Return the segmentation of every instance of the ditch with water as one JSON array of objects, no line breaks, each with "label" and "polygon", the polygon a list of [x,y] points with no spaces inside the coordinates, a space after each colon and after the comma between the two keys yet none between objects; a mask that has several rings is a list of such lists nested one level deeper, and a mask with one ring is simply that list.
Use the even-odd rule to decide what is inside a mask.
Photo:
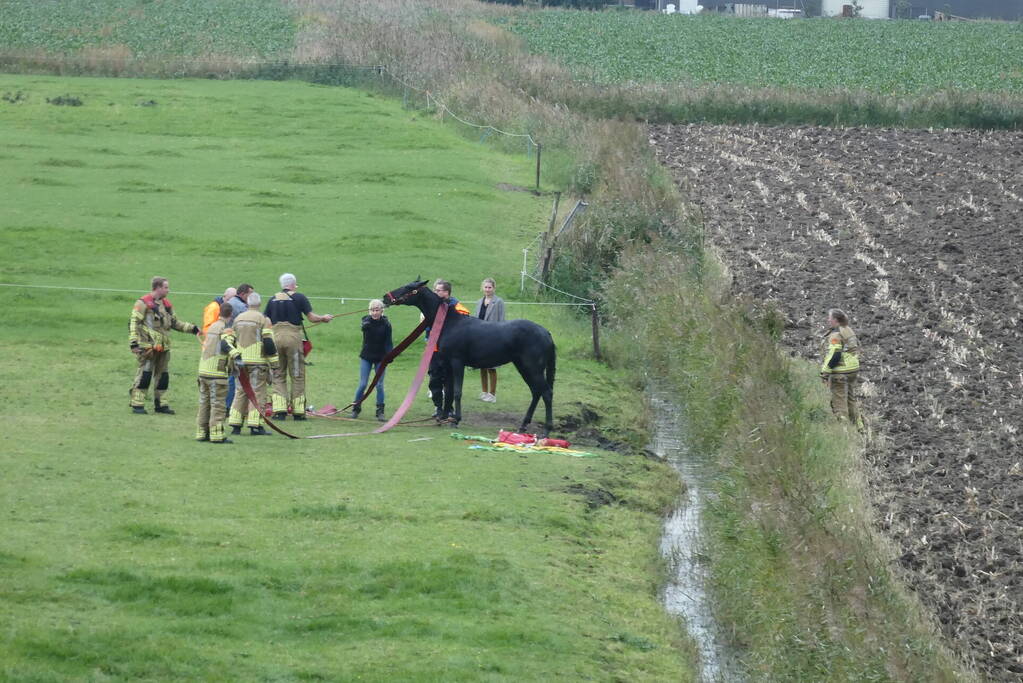
[{"label": "ditch with water", "polygon": [[737,667],[729,663],[729,654],[723,646],[718,625],[715,620],[707,584],[707,569],[702,557],[702,515],[709,489],[711,470],[706,461],[687,448],[684,420],[680,409],[666,393],[651,392],[648,396],[654,419],[650,450],[667,461],[677,472],[686,487],[676,507],[665,519],[661,541],[661,552],[668,565],[669,577],[663,591],[663,602],[668,613],[682,619],[697,646],[699,654],[699,680],[705,683],[740,680]]}]

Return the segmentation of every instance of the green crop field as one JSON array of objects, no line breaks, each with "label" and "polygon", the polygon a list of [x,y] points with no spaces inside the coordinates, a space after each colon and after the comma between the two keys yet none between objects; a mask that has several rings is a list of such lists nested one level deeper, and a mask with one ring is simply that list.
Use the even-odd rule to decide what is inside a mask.
[{"label": "green crop field", "polygon": [[284,3],[274,0],[177,0],[170,2],[147,0],[0,0],[0,44],[5,50],[30,49],[59,54],[93,48],[120,48],[137,57],[156,55],[190,57],[216,55],[231,55],[241,57],[265,58],[284,55],[293,46],[295,27],[292,14]]},{"label": "green crop field", "polygon": [[[496,152],[392,101],[354,90],[297,83],[78,79],[1,75],[0,80],[0,280],[5,324],[0,329],[0,517],[0,678],[7,680],[540,680],[553,678],[687,680],[682,629],[658,603],[660,513],[676,494],[677,481],[664,465],[600,450],[594,459],[474,451],[434,426],[400,426],[385,435],[299,441],[243,435],[226,447],[194,442],[198,348],[191,335],[175,334],[167,400],[177,415],[132,415],[127,402],[134,366],[126,338],[129,309],[154,275],[167,276],[178,316],[194,322],[211,294],[246,281],[267,297],[283,271],[293,271],[318,312],[345,313],[366,305],[338,297],[373,297],[420,276],[451,278],[455,295],[473,301],[482,277],[495,276],[500,294],[516,302],[521,249],[546,223],[551,199],[506,188],[530,183],[532,160]],[[580,415],[583,406],[607,418],[595,427],[614,437],[617,425],[641,423],[641,403],[617,374],[589,359],[589,320],[558,309],[509,303],[509,317],[530,317],[550,327],[559,346],[556,416]],[[314,405],[348,403],[357,382],[358,315],[314,327],[308,395]],[[504,367],[495,405],[477,402],[477,375],[467,373],[464,432],[491,434],[518,421],[528,398],[523,383]],[[416,343],[387,373],[388,409],[405,395],[421,345]],[[314,420],[286,425],[302,435],[372,429],[379,423]],[[416,311],[388,309],[398,338],[417,323]],[[433,409],[423,391],[409,417],[424,418]]]},{"label": "green crop field", "polygon": [[520,14],[503,25],[524,39],[529,50],[552,57],[574,68],[581,78],[593,76],[602,83],[651,82],[686,85],[727,84],[757,88],[793,88],[803,90],[859,90],[879,94],[911,94],[947,89],[1023,93],[1023,26],[1017,23],[981,22],[976,23],[815,19],[785,20],[707,16],[667,16],[651,12],[583,12],[552,10]]}]

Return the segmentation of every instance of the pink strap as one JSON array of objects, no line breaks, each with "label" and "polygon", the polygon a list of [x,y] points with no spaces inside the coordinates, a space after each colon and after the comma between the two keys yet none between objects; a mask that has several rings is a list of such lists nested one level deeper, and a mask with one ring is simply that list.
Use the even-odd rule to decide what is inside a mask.
[{"label": "pink strap", "polygon": [[397,410],[387,422],[371,432],[344,433],[308,436],[304,438],[312,439],[342,437],[383,433],[395,426],[404,416],[410,407],[420,388],[429,369],[430,362],[436,349],[437,341],[442,330],[448,306],[442,304],[438,309],[430,333],[430,337],[422,355],[417,373],[403,401]]}]

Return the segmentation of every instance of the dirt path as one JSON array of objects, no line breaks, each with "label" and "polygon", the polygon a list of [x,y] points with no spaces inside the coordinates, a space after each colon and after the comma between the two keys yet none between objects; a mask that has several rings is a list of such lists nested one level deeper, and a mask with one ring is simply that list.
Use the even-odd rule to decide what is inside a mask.
[{"label": "dirt path", "polygon": [[1023,133],[855,129],[690,126],[652,127],[650,140],[687,195],[702,208],[709,235],[732,272],[735,290],[776,302],[789,318],[783,341],[799,356],[816,359],[827,307],[845,308],[863,345],[865,406],[877,436],[869,450],[878,525],[897,542],[910,584],[936,615],[949,639],[994,680],[1020,680],[1023,668],[1023,420]]}]

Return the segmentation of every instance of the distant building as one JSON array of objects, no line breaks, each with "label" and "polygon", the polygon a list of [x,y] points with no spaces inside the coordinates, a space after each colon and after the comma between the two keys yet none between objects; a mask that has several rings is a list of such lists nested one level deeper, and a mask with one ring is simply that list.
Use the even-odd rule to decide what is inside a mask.
[{"label": "distant building", "polygon": [[[886,19],[890,17],[891,7],[889,0],[857,0],[860,7],[858,16],[862,18],[879,19]],[[849,16],[853,13],[854,4],[852,0],[823,0],[822,7],[822,16],[828,17]]]}]

